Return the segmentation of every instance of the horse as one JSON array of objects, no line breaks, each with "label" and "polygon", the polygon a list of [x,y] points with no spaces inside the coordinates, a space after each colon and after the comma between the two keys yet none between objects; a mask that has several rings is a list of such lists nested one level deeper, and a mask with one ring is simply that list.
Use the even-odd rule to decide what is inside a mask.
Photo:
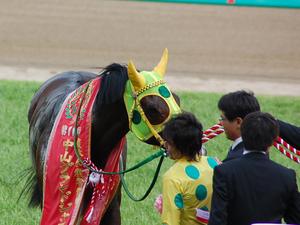
[{"label": "horse", "polygon": [[[101,88],[96,95],[94,103],[92,107],[91,124],[91,150],[90,148],[91,161],[99,168],[104,168],[110,153],[120,140],[123,137],[131,130],[141,141],[151,145],[163,146],[163,140],[160,135],[163,129],[163,125],[173,115],[180,112],[179,101],[178,96],[170,91],[163,81],[163,77],[166,71],[168,56],[168,52],[166,48],[160,61],[152,71],[138,71],[131,60],[128,65],[115,63],[111,64],[104,68],[99,75],[89,72],[77,72],[71,71],[58,74],[43,83],[34,95],[31,101],[28,113],[29,129],[29,142],[32,164],[31,177],[26,185],[31,194],[29,206],[35,207],[39,206],[43,208],[43,188],[44,170],[47,153],[47,147],[50,135],[55,123],[57,117],[64,102],[68,95],[78,88],[96,78],[101,78]],[[117,225],[121,224],[120,206],[121,198],[120,184],[101,220],[100,224],[112,224]],[[81,215],[92,196],[91,190],[87,190],[84,194]],[[124,145],[123,157],[126,159],[126,144]],[[142,116],[144,124],[139,124]]]}]

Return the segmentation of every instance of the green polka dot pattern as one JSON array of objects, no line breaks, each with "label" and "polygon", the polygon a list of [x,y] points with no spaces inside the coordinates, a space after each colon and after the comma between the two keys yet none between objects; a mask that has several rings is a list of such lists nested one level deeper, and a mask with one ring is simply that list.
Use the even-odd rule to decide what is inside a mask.
[{"label": "green polka dot pattern", "polygon": [[207,190],[205,186],[203,185],[199,185],[196,189],[196,195],[197,199],[201,201],[205,199],[207,196]]},{"label": "green polka dot pattern", "polygon": [[168,89],[164,86],[160,86],[158,90],[161,96],[166,97],[164,98],[169,98],[171,95]]},{"label": "green polka dot pattern", "polygon": [[132,122],[135,124],[139,124],[141,121],[141,117],[140,113],[136,110],[133,111],[133,115]]},{"label": "green polka dot pattern", "polygon": [[192,179],[198,179],[200,177],[200,173],[198,169],[194,166],[192,165],[190,165],[185,168],[185,172],[189,178],[190,177]]},{"label": "green polka dot pattern", "polygon": [[182,209],[184,205],[183,200],[183,198],[181,194],[180,193],[176,194],[176,195],[174,199],[174,202],[177,208],[181,209],[181,207]]},{"label": "green polka dot pattern", "polygon": [[214,168],[214,167],[218,165],[218,163],[214,158],[210,157],[207,158],[207,160],[209,165],[213,170]]}]

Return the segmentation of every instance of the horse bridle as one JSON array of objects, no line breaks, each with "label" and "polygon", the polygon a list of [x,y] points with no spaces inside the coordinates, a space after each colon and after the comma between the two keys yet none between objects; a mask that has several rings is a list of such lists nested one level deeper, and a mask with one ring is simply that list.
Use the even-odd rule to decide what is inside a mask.
[{"label": "horse bridle", "polygon": [[162,80],[158,80],[145,86],[145,87],[140,90],[136,92],[133,91],[132,93],[132,97],[134,100],[134,104],[130,111],[128,116],[129,118],[129,128],[131,129],[132,122],[133,116],[133,111],[135,107],[135,105],[140,114],[142,119],[146,124],[150,130],[152,134],[158,142],[162,148],[163,145],[164,147],[164,141],[160,134],[156,131],[146,116],[144,111],[140,103],[140,100],[142,99],[139,98],[140,94],[141,94],[147,90],[152,89],[152,88],[160,85],[166,83]]}]

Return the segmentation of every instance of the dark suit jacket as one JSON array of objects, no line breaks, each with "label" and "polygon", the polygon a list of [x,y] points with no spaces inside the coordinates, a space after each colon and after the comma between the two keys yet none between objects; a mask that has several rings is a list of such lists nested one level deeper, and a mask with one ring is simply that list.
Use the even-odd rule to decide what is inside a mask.
[{"label": "dark suit jacket", "polygon": [[279,136],[292,146],[296,148],[296,149],[300,149],[300,127],[297,127],[288,123],[278,120],[279,128],[280,133]]},{"label": "dark suit jacket", "polygon": [[244,145],[243,142],[241,142],[236,146],[234,146],[236,147],[232,149],[230,148],[228,152],[227,157],[222,161],[225,162],[229,161],[233,159],[240,158],[243,154],[244,149]]},{"label": "dark suit jacket", "polygon": [[300,224],[300,195],[297,187],[295,171],[284,167],[268,159],[267,156],[261,153],[249,153],[238,159],[235,159],[215,167],[213,179],[213,186],[212,207],[210,215],[209,225],[249,225],[256,222],[277,222],[284,218],[285,222],[295,224]]},{"label": "dark suit jacket", "polygon": [[[278,120],[279,128],[279,136],[292,146],[299,150],[300,150],[300,127],[297,127],[288,123]],[[234,149],[230,149],[228,152],[227,157],[222,161],[225,162],[229,161],[233,159],[240,158],[243,154],[244,146],[243,142],[240,142]]]}]

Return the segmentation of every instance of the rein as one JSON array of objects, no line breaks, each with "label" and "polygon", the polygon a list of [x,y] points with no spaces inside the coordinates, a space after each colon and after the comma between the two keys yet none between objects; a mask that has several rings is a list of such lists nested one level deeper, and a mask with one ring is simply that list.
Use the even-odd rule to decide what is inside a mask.
[{"label": "rein", "polygon": [[[125,191],[129,198],[133,200],[134,201],[141,201],[145,199],[150,193],[154,186],[157,180],[160,170],[162,164],[166,153],[164,153],[164,154],[160,159],[159,164],[158,162],[157,168],[151,183],[149,187],[143,196],[139,198],[135,197],[129,190],[124,177],[124,174],[119,175],[121,176],[122,185]],[[121,156],[120,163],[120,167],[123,168],[124,168],[123,161],[122,157]]]}]

